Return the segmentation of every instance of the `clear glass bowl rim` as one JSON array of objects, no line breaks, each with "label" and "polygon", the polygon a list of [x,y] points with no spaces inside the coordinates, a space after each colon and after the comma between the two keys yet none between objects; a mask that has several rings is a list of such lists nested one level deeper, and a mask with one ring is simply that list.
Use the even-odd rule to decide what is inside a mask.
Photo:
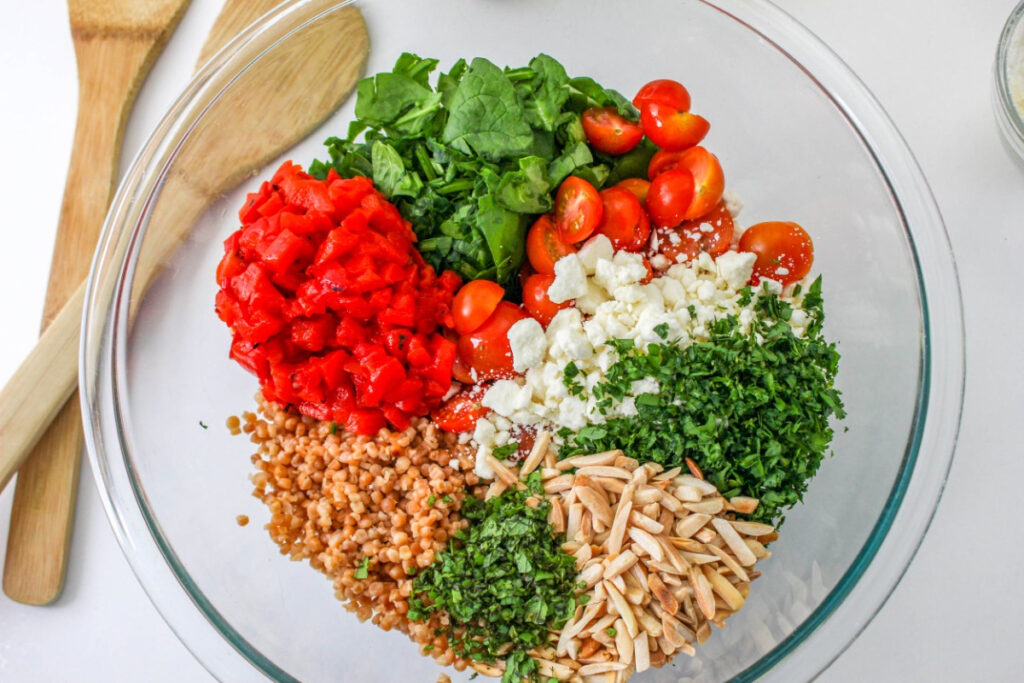
[{"label": "clear glass bowl rim", "polygon": [[[903,217],[905,235],[915,258],[923,319],[920,384],[913,432],[898,476],[873,531],[850,568],[829,595],[796,630],[734,680],[812,678],[844,651],[884,604],[916,553],[939,502],[955,449],[962,409],[965,365],[962,305],[955,262],[939,211],[913,155],[879,103],[840,58],[800,23],[765,0],[698,0],[746,26],[794,62],[825,93],[856,130],[873,156]],[[80,358],[80,388],[87,449],[100,496],[118,541],[142,587],[179,638],[213,676],[231,679],[249,677],[256,671],[276,680],[294,680],[245,641],[203,596],[178,560],[147,505],[145,493],[134,472],[128,444],[121,425],[117,386],[124,362],[128,313],[135,263],[147,222],[147,212],[180,143],[209,104],[260,56],[321,15],[354,2],[346,0],[320,12],[312,11],[313,0],[291,0],[268,13],[213,57],[184,90],[134,160],[113,201],[95,257],[86,297]],[[175,582],[185,590],[166,591]],[[942,304],[929,308],[929,298]]]},{"label": "clear glass bowl rim", "polygon": [[996,118],[1005,140],[1020,160],[1024,161],[1024,120],[1014,104],[1008,80],[1008,52],[1017,29],[1024,17],[1024,0],[1021,0],[1010,14],[1001,31],[993,67],[994,86],[993,95],[993,102]]}]

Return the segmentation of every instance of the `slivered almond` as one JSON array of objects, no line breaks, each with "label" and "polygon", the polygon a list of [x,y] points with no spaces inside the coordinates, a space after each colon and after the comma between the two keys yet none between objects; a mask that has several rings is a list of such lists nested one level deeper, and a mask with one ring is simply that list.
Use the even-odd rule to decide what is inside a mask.
[{"label": "slivered almond", "polygon": [[740,496],[729,499],[729,503],[732,509],[743,514],[750,514],[754,512],[759,505],[759,500],[751,497]]},{"label": "slivered almond", "polygon": [[722,511],[724,507],[724,499],[719,496],[706,498],[697,503],[683,503],[683,507],[695,513],[701,513],[705,514],[716,515]]},{"label": "slivered almond", "polygon": [[717,488],[712,484],[700,478],[694,476],[683,474],[673,480],[678,485],[686,485],[694,487],[701,492],[704,496],[717,495]]},{"label": "slivered almond", "polygon": [[583,636],[589,636],[599,632],[603,631],[612,625],[619,618],[617,614],[613,613],[606,613],[583,630],[580,635]]},{"label": "slivered almond", "polygon": [[664,550],[667,561],[676,569],[679,574],[685,573],[689,568],[689,564],[681,554],[665,536],[662,535],[657,537],[658,541]]},{"label": "slivered almond", "polygon": [[698,644],[702,645],[710,638],[711,630],[708,622],[703,622],[697,629],[695,633]]},{"label": "slivered almond", "polygon": [[633,657],[635,670],[640,673],[649,669],[651,664],[650,657],[650,652],[646,633],[638,633],[633,638],[634,657]]},{"label": "slivered almond", "polygon": [[651,637],[656,638],[662,634],[662,629],[660,619],[641,607],[634,607],[634,614],[643,630]]},{"label": "slivered almond", "polygon": [[693,503],[700,502],[703,497],[702,493],[695,487],[687,485],[679,485],[673,491],[673,495],[679,500],[684,503]]},{"label": "slivered almond", "polygon": [[567,680],[574,674],[573,669],[564,664],[543,659],[537,659],[538,672],[543,676],[560,680]]},{"label": "slivered almond", "polygon": [[627,632],[634,638],[640,633],[636,619],[632,609],[618,588],[609,581],[604,581],[601,585],[603,586],[608,596],[608,601],[610,608],[615,610],[623,620],[625,624]]},{"label": "slivered almond", "polygon": [[673,531],[677,537],[688,538],[692,536],[710,521],[711,515],[694,513],[680,519],[675,523]]},{"label": "slivered almond", "polygon": [[757,559],[751,549],[746,545],[733,526],[727,520],[719,518],[712,519],[712,524],[735,555],[740,564],[744,566],[751,566],[755,564]]},{"label": "slivered almond", "polygon": [[634,526],[639,527],[652,534],[660,534],[664,532],[664,527],[657,521],[634,510],[629,517],[629,522]]},{"label": "slivered almond", "polygon": [[659,500],[662,507],[670,511],[675,515],[685,514],[686,512],[683,507],[683,503],[681,502],[666,490]]},{"label": "slivered almond", "polygon": [[555,477],[559,476],[564,473],[557,469],[553,468],[545,467],[540,468],[541,476],[542,481],[547,481]]},{"label": "slivered almond", "polygon": [[774,532],[774,528],[770,525],[762,523],[738,520],[731,520],[730,523],[736,531],[746,536],[757,537],[765,536]]},{"label": "slivered almond", "polygon": [[613,519],[613,514],[605,496],[590,486],[576,486],[575,489],[578,500],[590,511],[594,518],[606,526],[611,526]]},{"label": "slivered almond", "polygon": [[573,623],[571,627],[568,626],[563,629],[563,635],[568,631],[568,638],[574,638],[598,616],[601,610],[606,608],[606,603],[593,600],[584,608],[582,615]]},{"label": "slivered almond", "polygon": [[619,455],[614,462],[614,466],[622,468],[632,472],[640,466],[638,460],[624,455]]},{"label": "slivered almond", "polygon": [[654,518],[660,515],[661,507],[658,503],[650,503],[639,508],[640,512],[645,515],[649,517]]},{"label": "slivered almond", "polygon": [[626,484],[625,480],[606,477],[596,477],[592,480],[607,492],[612,494],[621,495],[621,494]]},{"label": "slivered almond", "polygon": [[555,532],[560,534],[565,532],[566,522],[565,513],[562,507],[560,499],[554,497],[551,501],[551,507],[548,516],[548,521],[552,526]]},{"label": "slivered almond", "polygon": [[650,474],[648,470],[644,467],[639,467],[632,471],[632,480],[634,484],[639,485],[647,484]]},{"label": "slivered almond", "polygon": [[581,571],[584,566],[593,556],[592,547],[588,544],[583,544],[573,555],[576,557],[577,571]]},{"label": "slivered almond", "polygon": [[647,591],[639,587],[631,586],[627,586],[623,594],[626,599],[631,605],[640,606],[650,599],[649,594]]},{"label": "slivered almond", "polygon": [[566,528],[566,538],[571,540],[576,538],[580,531],[584,506],[580,503],[571,503],[568,508]]},{"label": "slivered almond", "polygon": [[[663,470],[653,477],[656,480],[670,480],[678,476],[681,472],[681,467],[675,467],[668,470]],[[648,463],[651,464],[657,464],[655,463]]]},{"label": "slivered almond", "polygon": [[620,662],[602,662],[585,665],[581,667],[577,673],[581,676],[586,676],[618,671],[625,669],[627,665]]},{"label": "slivered almond", "polygon": [[685,458],[685,463],[693,476],[699,479],[703,480],[704,476],[701,470],[697,464],[690,457]]},{"label": "slivered almond", "polygon": [[716,539],[719,536],[713,528],[706,526],[694,534],[694,538],[695,538],[702,543],[709,543]]},{"label": "slivered almond", "polygon": [[582,644],[580,649],[579,656],[581,660],[590,658],[601,648],[601,642],[593,638],[587,638]]},{"label": "slivered almond", "polygon": [[627,499],[632,497],[631,493],[627,493],[627,490],[631,492],[631,485],[624,490],[623,495],[618,504],[608,538],[605,543],[605,547],[607,552],[612,555],[619,553],[621,549],[633,504],[631,500]]},{"label": "slivered almond", "polygon": [[682,555],[686,560],[692,564],[701,565],[714,562],[719,558],[715,555],[704,553],[695,553],[686,551],[682,551]]},{"label": "slivered almond", "polygon": [[550,444],[551,439],[551,435],[547,430],[542,430],[537,435],[530,453],[523,461],[520,468],[519,477],[525,477],[532,472],[541,464]]},{"label": "slivered almond", "polygon": [[609,578],[603,581],[603,585],[613,585],[620,593],[624,593],[626,591],[626,587],[624,579],[620,575]]},{"label": "slivered almond", "polygon": [[573,485],[573,475],[564,474],[548,480],[544,482],[544,489],[545,493],[550,494],[558,493],[570,489]]},{"label": "slivered almond", "polygon": [[486,454],[485,459],[486,463],[494,470],[496,477],[503,481],[506,485],[511,486],[519,483],[517,474],[511,469],[505,465],[491,454]]},{"label": "slivered almond", "polygon": [[746,582],[750,581],[749,577],[745,569],[730,555],[725,551],[715,546],[707,546],[708,549],[720,559],[722,563],[732,571],[741,581]]},{"label": "slivered almond", "polygon": [[595,454],[574,456],[560,461],[554,466],[560,470],[567,470],[586,466],[605,465],[609,465],[615,462],[616,458],[623,455],[622,450],[611,450]]},{"label": "slivered almond", "polygon": [[610,579],[623,573],[636,563],[638,558],[631,550],[626,550],[607,563],[603,575],[603,579]]},{"label": "slivered almond", "polygon": [[635,503],[640,506],[658,502],[662,499],[663,491],[652,486],[645,485],[637,488],[634,497]]},{"label": "slivered almond", "polygon": [[605,568],[599,563],[594,564],[584,568],[579,574],[579,580],[586,583],[587,589],[591,588],[602,578]]},{"label": "slivered almond", "polygon": [[753,538],[746,538],[744,542],[758,560],[765,559],[770,556],[770,554],[761,542]]},{"label": "slivered almond", "polygon": [[503,480],[496,479],[492,481],[485,494],[485,500],[489,500],[494,497],[499,496],[509,487]]},{"label": "slivered almond", "polygon": [[648,559],[642,560],[650,571],[656,571],[668,575],[676,574],[678,570],[673,565],[667,561],[663,560],[659,562],[649,558]]},{"label": "slivered almond", "polygon": [[689,552],[702,553],[707,552],[707,546],[699,541],[693,539],[677,537],[669,537],[669,539],[676,548]]},{"label": "slivered almond", "polygon": [[581,518],[580,529],[576,537],[577,540],[582,543],[590,543],[594,535],[594,531],[592,521],[592,514],[588,509],[584,508]]},{"label": "slivered almond", "polygon": [[616,631],[615,642],[617,652],[621,661],[627,665],[633,662],[634,652],[631,637],[628,632],[624,622],[621,617],[613,624]]},{"label": "slivered almond", "polygon": [[664,558],[664,553],[662,547],[650,533],[638,527],[630,527],[627,532],[630,538],[638,545],[642,548],[656,561],[662,561]]},{"label": "slivered almond", "polygon": [[555,468],[557,464],[557,459],[555,454],[553,450],[549,448],[546,453],[543,460],[544,466],[546,468]]},{"label": "slivered almond", "polygon": [[679,607],[678,602],[658,575],[653,573],[648,575],[648,585],[652,593],[662,608],[671,615],[677,614]]},{"label": "slivered almond", "polygon": [[657,521],[661,524],[663,531],[671,529],[675,519],[674,513],[667,509],[663,509]]},{"label": "slivered almond", "polygon": [[708,619],[714,618],[715,614],[715,608],[714,599],[710,585],[698,567],[691,567],[688,578],[698,607],[703,615]]},{"label": "slivered almond", "polygon": [[738,610],[743,606],[745,599],[730,582],[723,577],[714,568],[705,565],[702,569],[704,575],[708,580],[713,591],[725,602],[729,609],[734,611]]},{"label": "slivered almond", "polygon": [[632,478],[631,472],[623,468],[610,466],[587,466],[577,469],[576,476],[601,477],[607,477],[628,480]]}]

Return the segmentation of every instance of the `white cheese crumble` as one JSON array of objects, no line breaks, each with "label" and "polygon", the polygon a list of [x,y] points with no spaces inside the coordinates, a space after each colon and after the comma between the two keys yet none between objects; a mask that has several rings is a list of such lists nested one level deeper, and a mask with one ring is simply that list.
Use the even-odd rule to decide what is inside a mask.
[{"label": "white cheese crumble", "polygon": [[[608,239],[600,235],[587,242],[578,253],[562,258],[555,265],[555,278],[548,295],[557,304],[575,298],[575,306],[559,311],[544,332],[534,320],[517,322],[509,331],[515,369],[524,376],[495,382],[481,401],[491,412],[477,422],[474,440],[478,446],[476,473],[485,478],[493,477],[483,458],[494,449],[510,442],[512,425],[527,425],[555,432],[564,427],[576,431],[590,424],[600,424],[611,418],[637,415],[636,396],[660,391],[657,380],[648,377],[633,382],[628,395],[601,412],[591,390],[602,381],[619,357],[609,340],[630,339],[640,350],[666,339],[683,346],[708,339],[712,321],[731,315],[736,317],[743,332],[747,332],[755,319],[756,292],[744,306],[739,303],[741,292],[751,278],[755,255],[729,251],[715,259],[703,252],[690,262],[672,265],[646,285],[641,283],[649,275],[641,255],[622,251],[614,252]],[[791,322],[795,333],[802,336],[809,321],[797,301],[789,300],[794,310]],[[578,371],[573,381],[587,389],[581,396],[572,395],[565,383],[565,368],[572,362]],[[780,284],[766,279],[772,292],[782,293]]]}]

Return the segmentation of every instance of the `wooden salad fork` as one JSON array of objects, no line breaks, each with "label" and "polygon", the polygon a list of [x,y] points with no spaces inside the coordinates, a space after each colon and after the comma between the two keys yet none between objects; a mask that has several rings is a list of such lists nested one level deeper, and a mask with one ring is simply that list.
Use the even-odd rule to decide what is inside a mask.
[{"label": "wooden salad fork", "polygon": [[[346,100],[364,71],[370,42],[360,11],[352,6],[332,13],[304,34],[301,49],[279,50],[262,60],[208,113],[208,123],[181,152],[155,206],[140,257],[133,297],[137,301],[208,205],[314,130]],[[74,485],[58,487],[54,482],[76,481],[81,439],[76,396],[73,413],[78,442],[72,458],[53,459],[29,480],[42,482],[23,493],[22,482],[29,460],[19,473],[4,578],[4,591],[19,601],[43,605],[58,596],[62,587],[73,508]],[[0,482],[2,490],[7,470],[35,440],[53,411],[48,409],[71,391],[77,366],[77,346],[85,283],[81,284],[0,396],[0,443]],[[281,0],[227,0],[200,53],[200,65],[254,20],[277,5]],[[36,460],[69,410],[65,407],[54,426],[39,442],[31,458]],[[331,5],[331,0],[320,0],[310,4],[308,16]],[[44,392],[34,404],[25,401],[33,387]],[[54,502],[51,496],[62,494],[67,498]],[[275,98],[257,95],[276,91]],[[52,514],[59,502],[61,514]]]}]

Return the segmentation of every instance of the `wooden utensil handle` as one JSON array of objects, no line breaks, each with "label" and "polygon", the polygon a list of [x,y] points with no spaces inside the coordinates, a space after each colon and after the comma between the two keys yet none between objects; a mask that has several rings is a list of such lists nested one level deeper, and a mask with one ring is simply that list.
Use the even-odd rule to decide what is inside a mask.
[{"label": "wooden utensil handle", "polygon": [[78,346],[85,287],[83,283],[48,327],[35,347],[22,363],[0,393],[0,492],[5,486],[73,392],[77,379]]}]

